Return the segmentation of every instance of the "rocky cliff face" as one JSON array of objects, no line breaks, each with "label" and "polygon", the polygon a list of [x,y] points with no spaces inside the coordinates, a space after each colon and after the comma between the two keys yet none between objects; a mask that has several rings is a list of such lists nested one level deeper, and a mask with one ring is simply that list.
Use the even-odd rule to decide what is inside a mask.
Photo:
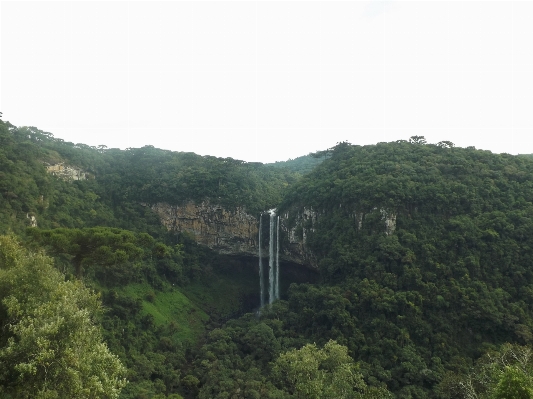
[{"label": "rocky cliff face", "polygon": [[[172,205],[165,203],[158,203],[150,206],[159,216],[163,225],[170,231],[191,233],[198,243],[205,245],[221,254],[258,256],[259,222],[257,218],[245,212],[244,208],[238,208],[232,211],[227,210],[220,206],[206,201],[198,204],[191,202],[181,205]],[[314,226],[318,218],[325,216],[310,208],[305,208],[291,211],[296,213],[291,227],[289,227],[289,212],[280,216],[280,228],[284,235],[280,251],[281,258],[286,261],[314,268],[318,267],[318,260],[305,244],[308,233],[314,231]],[[396,217],[395,213],[375,208],[382,216],[384,230],[387,235],[393,234],[396,226]],[[353,213],[348,217],[352,218],[359,230],[363,227],[364,213]],[[263,233],[264,241],[263,246],[268,254],[268,225],[265,224]]]},{"label": "rocky cliff face", "polygon": [[250,255],[257,256],[258,250],[258,220],[240,207],[233,211],[229,211],[216,204],[211,204],[207,201],[199,204],[189,202],[183,205],[171,205],[164,203],[158,203],[150,206],[159,216],[163,225],[170,231],[187,232],[193,235],[198,243],[205,245],[222,254],[239,255]]},{"label": "rocky cliff face", "polygon": [[29,213],[28,212],[26,216],[28,220],[29,218],[29,226],[35,228],[37,227],[37,220],[35,216],[35,215]]},{"label": "rocky cliff face", "polygon": [[314,225],[316,222],[319,214],[311,208],[304,208],[301,211],[297,212],[295,222],[293,227],[288,227],[289,213],[288,212],[281,216],[281,227],[288,237],[288,241],[282,247],[282,257],[296,263],[309,265],[316,269],[317,265],[317,260],[315,255],[305,246],[307,235],[310,231],[314,231]]},{"label": "rocky cliff face", "polygon": [[[318,260],[306,245],[306,240],[309,232],[315,232],[315,224],[320,217],[326,217],[324,212],[320,213],[310,208],[303,207],[303,209],[291,212],[296,212],[295,219],[291,227],[288,226],[289,212],[286,212],[281,218],[281,228],[286,234],[289,240],[285,240],[282,250],[283,257],[289,261],[311,266],[314,268],[318,268]],[[394,234],[396,227],[396,213],[381,208],[379,210],[383,224],[385,234],[389,235]],[[357,227],[358,230],[362,230],[365,214],[361,212],[352,212],[349,217]],[[378,207],[373,209],[378,212]]]},{"label": "rocky cliff face", "polygon": [[[157,203],[150,206],[159,216],[162,224],[170,231],[181,232],[187,232],[193,235],[196,241],[222,254],[233,255],[247,255],[258,256],[259,222],[254,216],[246,213],[244,209],[238,208],[233,211],[229,211],[220,206],[204,202],[197,204],[193,202],[189,202],[183,205],[172,205],[165,203]],[[316,261],[305,247],[306,228],[303,228],[303,238],[297,227],[290,229],[286,228],[285,218],[281,215],[281,229],[285,231],[289,242],[283,243],[281,256],[284,260],[303,265],[314,265]],[[311,210],[305,210],[298,216],[301,222],[310,218],[316,219],[316,214]],[[268,225],[264,225],[263,237],[267,237],[263,243],[264,251],[268,254]]]}]

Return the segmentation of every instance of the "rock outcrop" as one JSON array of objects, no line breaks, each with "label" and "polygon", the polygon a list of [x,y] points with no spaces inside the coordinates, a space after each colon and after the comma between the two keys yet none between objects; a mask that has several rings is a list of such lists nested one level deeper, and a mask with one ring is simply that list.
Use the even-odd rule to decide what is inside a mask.
[{"label": "rock outcrop", "polygon": [[198,243],[205,245],[221,254],[258,256],[258,219],[249,214],[241,207],[231,211],[205,201],[199,204],[189,202],[183,205],[172,205],[165,203],[159,203],[151,205],[151,209],[159,215],[162,223],[169,231],[186,232],[192,234]]},{"label": "rock outcrop", "polygon": [[57,163],[59,164],[49,165],[47,164],[45,165],[47,172],[69,182],[80,180],[87,180],[86,172],[81,169],[77,167],[66,165],[63,163]]},{"label": "rock outcrop", "polygon": [[27,213],[26,216],[27,219],[29,219],[29,226],[35,228],[37,227],[37,220],[34,214]]},{"label": "rock outcrop", "polygon": [[288,243],[286,239],[285,245],[282,245],[282,257],[292,262],[305,265],[309,265],[316,269],[317,265],[317,260],[313,253],[307,248],[306,243],[307,234],[311,231],[314,231],[314,225],[316,222],[319,214],[311,208],[305,208],[297,213],[294,225],[293,227],[288,227],[289,212],[285,213],[281,218],[281,229],[288,235]]},{"label": "rock outcrop", "polygon": [[[197,204],[191,201],[181,205],[172,205],[165,203],[157,203],[149,206],[159,215],[162,224],[170,231],[190,233],[199,244],[205,245],[221,254],[258,256],[259,234],[259,219],[245,212],[244,208],[228,210],[219,205],[212,204],[207,201]],[[280,215],[280,227],[282,234],[280,249],[280,256],[283,260],[316,269],[319,261],[306,244],[307,235],[314,230],[318,218],[326,216],[312,209],[305,207],[299,210],[292,210],[291,217],[292,221],[289,227],[289,212]],[[375,208],[381,214],[385,234],[389,235],[394,233],[396,226],[396,213]],[[360,231],[364,222],[364,214],[359,212],[349,215]],[[268,251],[268,239],[263,242],[264,249]],[[268,228],[265,224],[264,237],[268,237]]]},{"label": "rock outcrop", "polygon": [[381,209],[380,211],[382,215],[382,220],[384,221],[385,225],[385,232],[388,236],[394,233],[396,229],[396,214],[392,212],[388,212],[384,209]]},{"label": "rock outcrop", "polygon": [[[307,237],[310,232],[314,232],[316,223],[319,217],[325,217],[324,211],[318,212],[310,208],[303,207],[303,209],[298,210],[291,227],[289,227],[289,212],[286,212],[281,218],[281,227],[288,237],[282,246],[282,256],[289,261],[310,266],[314,268],[318,268],[318,260],[306,244]],[[397,213],[380,208],[381,218],[385,234],[388,235],[395,234]],[[361,212],[353,212],[348,217],[353,220],[357,230],[361,230],[363,226],[365,214]],[[374,208],[375,212],[379,208]]]}]

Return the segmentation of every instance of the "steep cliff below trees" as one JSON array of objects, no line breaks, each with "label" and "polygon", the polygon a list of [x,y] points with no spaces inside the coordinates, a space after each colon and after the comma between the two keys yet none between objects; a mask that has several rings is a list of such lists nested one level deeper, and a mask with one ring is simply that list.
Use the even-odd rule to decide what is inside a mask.
[{"label": "steep cliff below trees", "polygon": [[[258,246],[259,226],[258,219],[247,213],[244,208],[237,208],[233,210],[228,210],[219,205],[205,201],[198,204],[192,201],[180,205],[171,205],[167,203],[157,203],[149,206],[158,215],[162,223],[169,231],[189,233],[194,237],[195,241],[225,255],[245,255],[258,256]],[[316,257],[305,246],[306,232],[311,228],[304,223],[316,221],[317,213],[305,208],[296,218],[296,226],[289,228],[287,221],[288,214],[281,215],[282,247],[281,254],[282,260],[306,266],[317,267]],[[265,223],[263,227],[263,236],[268,237],[269,224]],[[267,249],[269,244],[267,239],[262,245]]]},{"label": "steep cliff below trees", "polygon": [[251,255],[256,256],[258,252],[258,223],[256,218],[249,214],[242,208],[237,208],[232,211],[225,209],[218,205],[204,201],[198,204],[191,201],[181,205],[172,205],[165,203],[157,203],[150,206],[153,211],[160,217],[162,223],[169,231],[184,232],[192,234],[197,242],[206,246],[222,254],[235,255]]},{"label": "steep cliff below trees", "polygon": [[[288,211],[283,212],[281,216],[281,229],[283,233],[281,252],[284,258],[296,263],[309,265],[316,269],[318,268],[318,259],[315,253],[310,249],[309,240],[317,230],[319,221],[328,218],[328,211],[324,210],[320,212],[308,207],[296,207]],[[375,208],[366,215],[360,212],[353,211],[344,216],[344,220],[359,231],[362,229],[365,217],[370,216],[374,213],[381,215],[381,219],[377,226],[376,233],[383,231],[387,236],[394,234],[396,227],[396,213],[382,209]]]},{"label": "steep cliff below trees", "polygon": [[[244,208],[239,207],[232,211],[226,209],[219,205],[204,201],[198,204],[190,201],[182,205],[171,205],[167,203],[157,203],[149,206],[158,215],[162,223],[169,231],[180,232],[186,232],[192,235],[197,243],[204,245],[224,255],[245,255],[258,256],[258,245],[259,226],[258,219],[247,213]],[[315,226],[319,217],[319,213],[310,208],[303,207],[302,209],[284,213],[280,215],[281,243],[280,257],[286,261],[318,269],[318,261],[316,257],[306,244],[308,235],[315,232]],[[395,231],[396,214],[388,214],[383,209],[379,211],[385,224],[385,231],[388,236]],[[361,229],[362,223],[361,215],[353,214],[354,223]],[[267,222],[263,226],[263,237],[268,237],[269,226]],[[265,249],[269,247],[268,239],[262,244]]]},{"label": "steep cliff below trees", "polygon": [[295,210],[290,213],[287,211],[280,216],[281,222],[281,229],[283,234],[281,247],[282,257],[297,263],[309,265],[316,269],[318,266],[317,257],[311,252],[306,244],[307,237],[310,232],[314,232],[314,227],[318,218],[318,212],[304,207],[303,209]]}]

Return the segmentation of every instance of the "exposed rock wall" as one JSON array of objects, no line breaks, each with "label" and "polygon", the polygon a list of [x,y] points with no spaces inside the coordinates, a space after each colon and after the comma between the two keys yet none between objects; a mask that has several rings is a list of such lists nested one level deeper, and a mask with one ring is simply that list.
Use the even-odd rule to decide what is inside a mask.
[{"label": "exposed rock wall", "polygon": [[[287,234],[288,238],[282,248],[283,257],[288,260],[301,264],[310,265],[315,268],[319,265],[316,257],[310,250],[306,244],[307,237],[310,232],[314,232],[316,223],[319,217],[327,217],[323,212],[321,213],[310,208],[305,208],[298,210],[293,223],[293,227],[288,228],[289,212],[286,212],[282,217],[282,230]],[[396,227],[396,213],[381,208],[379,211],[382,217],[384,231],[386,235],[394,234]],[[362,230],[365,214],[361,212],[354,212],[347,216],[352,219],[358,230]],[[373,209],[378,211],[378,208]]]},{"label": "exposed rock wall", "polygon": [[63,163],[58,164],[50,165],[45,165],[47,172],[56,176],[62,179],[70,182],[80,180],[87,180],[86,172],[81,169],[77,167],[70,166]]},{"label": "exposed rock wall", "polygon": [[158,203],[150,206],[159,216],[163,225],[170,231],[182,232],[184,231],[192,234],[198,243],[205,245],[223,254],[240,255],[250,255],[257,256],[258,250],[258,219],[249,214],[242,208],[238,208],[233,211],[227,210],[218,205],[213,205],[206,201],[199,204],[189,202],[183,205],[170,205],[166,203]]},{"label": "exposed rock wall", "polygon": [[[258,246],[259,220],[246,212],[243,208],[238,208],[232,211],[227,210],[220,206],[206,201],[198,204],[191,202],[181,205],[172,205],[165,203],[158,203],[150,206],[159,216],[163,225],[170,231],[181,232],[187,232],[193,235],[196,241],[222,254],[233,255],[245,255],[258,256]],[[280,215],[280,227],[283,237],[280,256],[283,260],[316,268],[319,261],[306,245],[306,240],[309,233],[313,231],[318,218],[327,216],[310,208],[290,211],[297,213],[291,215],[293,220],[289,228],[289,212]],[[394,233],[396,226],[396,214],[379,208],[382,217],[384,232],[389,235]],[[361,230],[364,220],[364,214],[360,212],[354,213],[346,216],[352,218],[358,230]],[[262,244],[268,253],[268,239]],[[264,237],[268,237],[267,231],[263,231]]]},{"label": "exposed rock wall", "polygon": [[396,214],[391,212],[387,212],[386,210],[382,209],[380,211],[382,215],[382,220],[384,220],[385,226],[385,232],[388,236],[389,235],[393,234],[396,228]]},{"label": "exposed rock wall", "polygon": [[30,227],[34,227],[35,229],[37,226],[37,221],[36,217],[32,214],[28,213],[26,215],[27,219],[29,219]]},{"label": "exposed rock wall", "polygon": [[282,257],[293,262],[306,265],[310,265],[315,268],[317,267],[317,259],[313,254],[306,246],[306,239],[309,231],[315,231],[313,226],[316,222],[319,214],[311,208],[305,208],[297,213],[295,222],[292,228],[288,227],[289,212],[281,216],[281,229],[288,235],[288,242],[284,243],[287,245],[282,245]]}]

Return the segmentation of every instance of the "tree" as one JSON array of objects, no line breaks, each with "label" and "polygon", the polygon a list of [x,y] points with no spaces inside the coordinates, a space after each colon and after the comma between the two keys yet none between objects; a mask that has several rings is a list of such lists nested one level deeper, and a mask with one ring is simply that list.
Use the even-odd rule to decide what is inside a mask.
[{"label": "tree", "polygon": [[411,136],[409,140],[410,143],[415,144],[427,144],[427,142],[424,136]]},{"label": "tree", "polygon": [[18,398],[94,398],[111,399],[118,398],[121,390],[125,385],[125,369],[117,357],[111,353],[102,339],[100,328],[96,322],[101,309],[99,298],[77,281],[65,281],[64,276],[53,267],[52,259],[40,253],[31,253],[22,248],[12,236],[0,236],[0,317],[2,321],[0,332],[0,395],[11,395]]},{"label": "tree", "polygon": [[448,374],[439,385],[440,397],[445,398],[465,398],[520,399],[533,399],[533,350],[528,346],[503,344],[497,352],[491,351],[478,360],[474,367],[468,375]]},{"label": "tree", "polygon": [[516,367],[507,366],[504,371],[494,391],[494,399],[533,399],[533,388],[531,382],[531,377],[526,375],[520,368]]},{"label": "tree", "polygon": [[317,348],[316,344],[308,344],[298,350],[295,349],[281,354],[275,362],[273,368],[275,379],[280,382],[284,389],[297,398],[319,399],[386,398],[391,397],[389,392],[384,389],[368,388],[352,359],[348,354],[346,347],[338,344],[331,339],[322,349]]},{"label": "tree", "polygon": [[455,147],[455,144],[453,142],[449,141],[441,141],[437,143],[437,146],[444,148],[451,148]]},{"label": "tree", "polygon": [[[115,228],[97,227],[96,228],[74,229],[63,228],[48,230],[28,229],[27,232],[35,242],[48,246],[52,254],[57,255],[63,254],[71,256],[78,277],[82,277],[84,271],[91,268],[106,277],[110,276],[115,280],[120,280],[121,276],[123,280],[127,281],[132,276],[122,276],[124,274],[131,274],[135,272],[135,268],[130,266],[124,267],[129,263],[138,261],[145,255],[144,250],[151,246],[154,240],[147,233],[135,234],[129,231]],[[164,257],[168,247],[159,243],[155,255],[159,257]],[[107,281],[107,277],[101,280]]]}]

